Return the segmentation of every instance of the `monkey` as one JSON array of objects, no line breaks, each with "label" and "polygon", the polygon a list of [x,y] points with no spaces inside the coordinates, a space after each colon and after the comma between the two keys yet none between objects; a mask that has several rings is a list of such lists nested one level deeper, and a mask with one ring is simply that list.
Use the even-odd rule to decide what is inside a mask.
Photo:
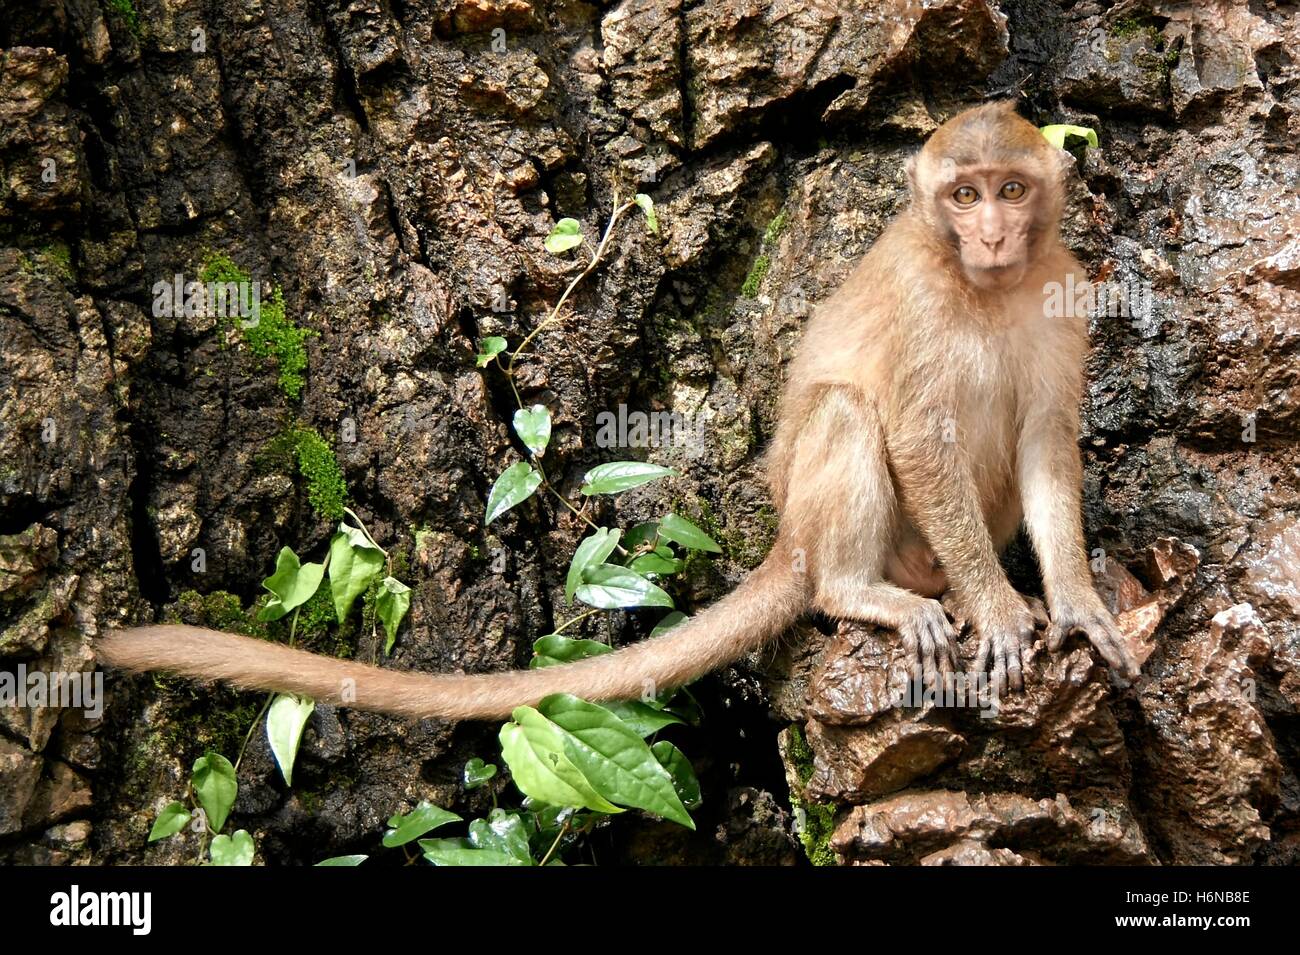
[{"label": "monkey", "polygon": [[1035,551],[1045,587],[1047,649],[1057,653],[1071,634],[1086,636],[1119,681],[1137,678],[1138,666],[1091,581],[1082,526],[1082,466],[1078,443],[1087,316],[1049,317],[1043,303],[1051,283],[1086,283],[1086,274],[1059,238],[1067,160],[1006,100],[967,109],[941,125],[906,165],[909,200],[835,293],[814,311],[789,370],[764,467],[781,520],[766,560],[721,601],[663,634],[596,657],[548,668],[473,675],[402,672],[319,656],[263,641],[189,626],[157,625],[111,632],[97,643],[102,662],[130,671],[156,670],[413,718],[494,719],[562,691],[595,701],[636,698],[647,684],[663,689],[685,684],[771,642],[809,612],[896,630],[913,677],[929,687],[951,678],[959,666],[957,633],[939,597],[950,590],[978,640],[974,664],[997,696],[1024,688],[1025,657],[1042,622],[1009,581],[998,556],[1023,524]]}]

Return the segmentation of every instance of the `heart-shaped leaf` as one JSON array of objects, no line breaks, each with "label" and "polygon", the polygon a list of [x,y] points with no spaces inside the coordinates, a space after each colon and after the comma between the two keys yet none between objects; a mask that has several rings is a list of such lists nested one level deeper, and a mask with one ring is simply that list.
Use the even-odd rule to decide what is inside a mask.
[{"label": "heart-shaped leaf", "polygon": [[337,618],[340,624],[344,622],[356,598],[366,591],[373,579],[384,566],[385,557],[382,551],[372,543],[360,529],[341,523],[338,531],[331,540],[328,572]]},{"label": "heart-shaped leaf", "polygon": [[411,592],[409,587],[389,575],[384,579],[378,593],[376,604],[376,612],[383,624],[386,633],[385,654],[390,653],[395,643],[397,631],[403,618],[409,609],[411,601]]},{"label": "heart-shaped leaf", "polygon": [[663,617],[650,633],[650,638],[657,637],[690,618],[687,615],[679,611],[673,611]]},{"label": "heart-shaped leaf", "polygon": [[148,836],[148,842],[152,842],[169,837],[182,830],[191,818],[191,814],[184,804],[174,801],[167,804],[159,814]]},{"label": "heart-shaped leaf", "polygon": [[469,839],[426,839],[418,842],[427,861],[436,866],[474,867],[479,866],[516,866],[531,865],[531,862],[524,862],[506,852],[480,849],[474,847]]},{"label": "heart-shaped leaf", "polygon": [[257,616],[260,621],[271,621],[279,619],[306,602],[316,591],[323,577],[325,569],[324,565],[315,563],[300,564],[299,559],[292,549],[286,546],[278,553],[276,571],[262,582],[262,586],[273,595],[271,599]]},{"label": "heart-shaped leaf", "polygon": [[481,340],[476,358],[477,367],[482,368],[489,364],[497,355],[505,351],[507,347],[507,342],[505,338],[497,336],[489,336]]},{"label": "heart-shaped leaf", "polygon": [[551,434],[551,417],[546,405],[536,404],[529,409],[519,409],[514,413],[513,424],[516,432],[526,447],[537,457],[542,456],[548,444]]},{"label": "heart-shaped leaf", "polygon": [[460,821],[461,817],[432,804],[427,801],[421,801],[410,813],[393,815],[388,821],[389,828],[382,840],[383,847],[392,848],[406,844],[442,826],[453,822]]},{"label": "heart-shaped leaf", "polygon": [[209,753],[195,761],[192,768],[191,785],[206,815],[209,827],[216,833],[221,830],[237,797],[238,786],[234,769],[228,759],[218,753]]},{"label": "heart-shaped leaf", "polygon": [[481,758],[476,757],[467,761],[463,770],[463,783],[466,790],[474,790],[496,776],[499,768],[494,764],[485,763]]},{"label": "heart-shaped leaf", "polygon": [[291,786],[294,763],[306,724],[315,706],[314,701],[287,694],[276,695],[267,712],[266,727],[269,744],[286,784]]},{"label": "heart-shaped leaf", "polygon": [[1073,136],[1085,139],[1089,147],[1098,149],[1099,143],[1098,136],[1094,128],[1068,124],[1056,124],[1041,127],[1040,131],[1050,144],[1059,149],[1064,149],[1067,136]]},{"label": "heart-shaped leaf", "polygon": [[618,546],[621,531],[617,529],[601,528],[582,540],[576,549],[567,574],[565,588],[566,600],[572,601],[577,588],[582,582],[582,573],[588,567],[603,563]]},{"label": "heart-shaped leaf", "polygon": [[606,709],[568,694],[556,694],[545,698],[539,704],[538,710],[560,730],[566,755],[599,794],[615,804],[647,810],[694,830],[694,824],[676,792],[671,777],[639,735]]},{"label": "heart-shaped leaf", "polygon": [[680,718],[663,710],[657,709],[639,701],[608,701],[601,704],[641,737],[647,737],[669,725],[685,723]]},{"label": "heart-shaped leaf", "polygon": [[571,638],[556,634],[551,634],[538,639],[533,646],[534,656],[530,663],[530,668],[539,668],[568,663],[589,657],[612,652],[612,647],[592,640]]},{"label": "heart-shaped leaf", "polygon": [[328,858],[315,864],[315,867],[353,867],[360,864],[370,857],[365,854],[356,854]]},{"label": "heart-shaped leaf", "polygon": [[677,795],[688,810],[694,810],[702,804],[702,798],[700,784],[689,761],[677,747],[665,740],[657,742],[650,748],[656,759],[668,772],[672,778]]},{"label": "heart-shaped leaf", "polygon": [[609,462],[598,466],[586,473],[580,492],[585,495],[608,494],[615,494],[663,477],[679,475],[675,470],[644,462],[631,461]]},{"label": "heart-shaped leaf", "polygon": [[659,233],[659,225],[653,201],[648,195],[641,193],[637,193],[634,198],[635,202],[645,215],[648,229],[651,233]]},{"label": "heart-shaped leaf", "polygon": [[500,808],[494,809],[487,820],[479,819],[472,821],[468,828],[469,840],[474,847],[479,849],[500,852],[510,855],[523,865],[533,865],[527,831],[518,815],[506,812]]},{"label": "heart-shaped leaf", "polygon": [[721,553],[721,547],[703,531],[691,522],[671,512],[660,521],[659,532],[662,537],[693,550]]},{"label": "heart-shaped leaf", "polygon": [[666,558],[654,552],[635,557],[628,566],[640,575],[652,574],[660,576],[667,576],[679,573],[684,566],[684,561],[674,558]]},{"label": "heart-shaped leaf", "polygon": [[215,866],[251,866],[254,860],[255,848],[253,839],[247,831],[240,829],[231,836],[221,834],[214,837],[210,847],[211,864]]},{"label": "heart-shaped leaf", "polygon": [[673,607],[672,598],[664,591],[631,569],[609,564],[601,564],[585,569],[583,573],[584,582],[575,592],[577,599],[591,606],[601,609],[618,609],[647,606]]},{"label": "heart-shaped leaf", "polygon": [[583,236],[580,224],[577,220],[565,217],[559,220],[544,241],[544,246],[547,251],[553,254],[559,254],[580,245],[583,241]]},{"label": "heart-shaped leaf", "polygon": [[622,811],[599,794],[566,754],[563,735],[558,727],[533,707],[517,707],[512,714],[512,721],[503,725],[499,735],[504,758],[512,774],[516,786],[526,795],[549,805],[586,808],[605,813],[616,813]]},{"label": "heart-shaped leaf", "polygon": [[490,492],[485,515],[485,525],[490,524],[507,511],[525,500],[533,494],[541,484],[542,476],[526,462],[518,462],[505,470],[496,480]]}]

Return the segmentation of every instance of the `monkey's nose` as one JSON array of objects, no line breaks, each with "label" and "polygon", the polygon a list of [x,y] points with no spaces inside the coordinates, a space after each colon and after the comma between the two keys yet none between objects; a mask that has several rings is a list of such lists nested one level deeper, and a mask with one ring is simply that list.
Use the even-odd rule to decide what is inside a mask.
[{"label": "monkey's nose", "polygon": [[996,254],[1000,249],[1003,244],[1005,237],[998,237],[997,239],[993,240],[982,238],[981,239],[982,244],[991,252]]}]

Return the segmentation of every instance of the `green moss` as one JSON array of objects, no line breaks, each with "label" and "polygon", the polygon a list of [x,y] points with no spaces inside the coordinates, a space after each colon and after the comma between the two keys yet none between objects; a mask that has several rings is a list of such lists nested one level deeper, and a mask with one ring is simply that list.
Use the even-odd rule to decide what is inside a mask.
[{"label": "green moss", "polygon": [[742,294],[746,297],[752,298],[756,296],[759,288],[770,267],[770,258],[766,253],[762,253],[755,260],[741,288]]},{"label": "green moss", "polygon": [[788,224],[788,214],[784,208],[778,214],[771,222],[767,228],[764,235],[764,242],[770,245],[776,242],[783,232]]},{"label": "green moss", "polygon": [[293,450],[299,471],[307,482],[308,498],[313,509],[319,516],[328,520],[339,520],[343,515],[344,504],[347,499],[347,488],[341,469],[331,447],[314,428],[298,427],[295,431]]},{"label": "green moss", "polygon": [[137,38],[141,36],[141,25],[138,11],[136,7],[137,0],[108,0],[109,7],[121,15],[126,22],[130,30]]},{"label": "green moss", "polygon": [[786,749],[786,754],[793,765],[801,785],[806,785],[811,778],[814,770],[814,755],[804,736],[802,728],[797,724],[791,724],[789,732]]},{"label": "green moss", "polygon": [[349,621],[337,626],[337,616],[329,583],[327,578],[312,597],[299,608],[296,626],[292,625],[292,614],[272,623],[269,627],[270,636],[278,642],[288,644],[291,626],[294,632],[294,647],[343,659],[350,659],[355,655],[357,631],[355,615],[349,615]]},{"label": "green moss", "polygon": [[347,489],[342,470],[330,445],[316,429],[294,423],[264,445],[254,458],[255,467],[261,473],[290,474],[295,468],[306,481],[309,501],[317,516],[331,521],[341,519],[347,498]]},{"label": "green moss", "polygon": [[1158,29],[1152,17],[1136,13],[1130,13],[1118,18],[1109,26],[1109,34],[1118,39],[1127,40],[1142,34],[1146,34],[1153,39],[1158,33]]},{"label": "green moss", "polygon": [[[299,326],[287,316],[282,291],[278,286],[271,285],[269,296],[261,298],[256,324],[246,326],[241,319],[231,318],[232,326],[238,328],[253,354],[259,358],[273,360],[278,370],[278,383],[285,396],[296,401],[300,396],[305,380],[304,375],[308,362],[305,341],[316,334],[313,330]],[[252,278],[226,255],[216,252],[208,257],[199,275],[203,283],[250,283]]]},{"label": "green moss", "polygon": [[164,610],[164,621],[177,622],[255,637],[264,638],[268,635],[266,624],[257,620],[254,609],[245,610],[237,596],[225,591],[215,591],[206,595],[193,590],[187,590],[179,595],[177,601]]},{"label": "green moss", "polygon": [[[805,802],[801,793],[791,792],[791,803],[797,814],[802,809],[803,821],[798,836],[807,857],[814,866],[838,866],[838,860],[829,842],[833,834],[835,809],[833,805]],[[806,786],[812,775],[814,755],[805,738],[801,727],[794,723],[788,730],[786,741],[786,755],[792,764],[801,787]]]}]

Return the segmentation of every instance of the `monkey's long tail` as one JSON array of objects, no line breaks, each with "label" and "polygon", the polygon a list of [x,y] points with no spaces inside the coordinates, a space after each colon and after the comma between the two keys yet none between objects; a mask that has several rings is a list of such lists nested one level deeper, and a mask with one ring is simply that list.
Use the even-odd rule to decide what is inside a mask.
[{"label": "monkey's long tail", "polygon": [[794,623],[807,607],[805,575],[794,572],[788,551],[779,543],[767,560],[729,595],[699,615],[664,634],[610,653],[564,665],[481,675],[434,675],[390,670],[322,656],[251,638],[185,625],[149,626],[111,633],[96,644],[100,661],[131,671],[160,670],[204,681],[220,680],[242,688],[291,692],[334,704],[416,718],[487,719],[506,717],[516,706],[534,704],[551,693],[566,692],[594,701],[637,698],[652,680],[654,691],[684,684],[765,644]]}]

